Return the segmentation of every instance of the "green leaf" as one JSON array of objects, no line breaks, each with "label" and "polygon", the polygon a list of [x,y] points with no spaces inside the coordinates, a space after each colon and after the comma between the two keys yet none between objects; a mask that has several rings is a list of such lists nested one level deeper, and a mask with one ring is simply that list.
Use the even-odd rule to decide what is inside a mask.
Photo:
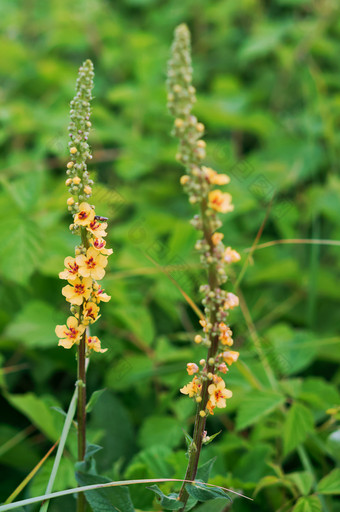
[{"label": "green leaf", "polygon": [[167,496],[163,494],[163,493],[159,488],[157,485],[153,485],[146,488],[150,490],[160,497],[159,502],[162,507],[168,510],[178,510],[183,507],[183,503],[179,501],[178,500],[178,494],[176,493],[172,493]]},{"label": "green leaf", "polygon": [[199,467],[197,471],[196,478],[196,479],[204,482],[208,482],[211,470],[217,459],[217,457],[214,457]]},{"label": "green leaf", "polygon": [[261,479],[258,483],[255,489],[254,493],[255,497],[262,489],[268,487],[282,483],[281,479],[274,475],[268,475],[261,478]]},{"label": "green leaf", "polygon": [[24,217],[2,217],[0,220],[1,242],[0,247],[0,270],[6,278],[20,284],[27,284],[29,278],[38,265],[40,254],[40,237],[38,228],[35,223]]},{"label": "green leaf", "polygon": [[291,473],[286,475],[286,478],[293,482],[296,486],[302,495],[307,495],[310,493],[313,483],[313,475],[307,471],[303,471],[305,472],[297,472]]},{"label": "green leaf", "polygon": [[291,407],[287,415],[283,431],[284,453],[286,455],[297,447],[301,443],[305,441],[309,432],[313,430],[314,423],[313,416],[309,409],[302,404],[295,402]]},{"label": "green leaf", "polygon": [[93,392],[86,406],[86,413],[90,413],[100,397],[106,390],[107,389],[101,389]]},{"label": "green leaf", "polygon": [[56,312],[50,305],[40,301],[33,301],[28,303],[20,313],[14,317],[13,322],[5,329],[5,334],[10,338],[20,342],[24,342],[29,348],[38,347],[42,348],[57,347],[57,338],[54,331],[55,327],[58,323],[64,323],[65,320],[61,314]]},{"label": "green leaf", "polygon": [[329,494],[336,495],[340,494],[340,468],[337,468],[332,471],[319,482],[316,490],[322,494]]},{"label": "green leaf", "polygon": [[149,416],[145,421],[141,429],[139,439],[141,446],[145,448],[155,445],[163,445],[175,448],[182,440],[182,430],[176,419],[168,416]]},{"label": "green leaf", "polygon": [[218,498],[208,502],[204,503],[196,508],[194,512],[222,512],[225,510],[225,506],[226,504],[225,499]]},{"label": "green leaf", "polygon": [[253,391],[248,394],[243,401],[238,411],[236,423],[237,430],[241,430],[246,428],[258,421],[261,418],[270,414],[274,410],[280,406],[284,401],[283,395],[269,391]]},{"label": "green leaf", "polygon": [[224,498],[232,501],[230,497],[221,489],[217,487],[209,487],[202,483],[196,483],[194,484],[186,484],[186,489],[189,495],[198,500],[203,502],[211,500],[217,498]]},{"label": "green leaf", "polygon": [[206,446],[212,442],[222,431],[221,429],[220,431],[210,436],[208,436],[209,438],[208,440],[204,442],[204,446]]},{"label": "green leaf", "polygon": [[61,432],[61,428],[58,428],[58,424],[62,425],[62,419],[52,411],[52,406],[56,405],[55,400],[48,396],[42,397],[38,397],[32,393],[25,394],[5,394],[5,396],[10,403],[14,407],[27,417],[33,424],[51,440],[55,442],[58,438]]},{"label": "green leaf", "polygon": [[[133,504],[131,500],[129,490],[127,486],[123,486],[119,487],[109,487],[85,492],[86,499],[94,512],[135,512]],[[83,486],[110,482],[110,479],[107,478],[80,472],[76,472],[76,478],[79,485]]]},{"label": "green leaf", "polygon": [[316,496],[310,496],[306,497],[301,497],[297,502],[294,508],[293,507],[293,512],[322,512],[321,504],[319,500]]},{"label": "green leaf", "polygon": [[330,455],[336,460],[340,462],[340,429],[337,430],[331,433],[327,439],[327,446],[329,450]]}]

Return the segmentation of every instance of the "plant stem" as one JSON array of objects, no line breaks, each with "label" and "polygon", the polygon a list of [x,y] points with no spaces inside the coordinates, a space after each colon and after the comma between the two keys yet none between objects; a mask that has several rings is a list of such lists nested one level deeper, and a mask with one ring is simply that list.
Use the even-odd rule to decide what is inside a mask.
[{"label": "plant stem", "polygon": [[[77,433],[78,437],[78,461],[83,461],[85,457],[86,445],[86,372],[85,337],[85,332],[78,347],[78,368],[77,375],[78,397],[77,419],[78,423],[78,429]],[[79,493],[77,499],[77,512],[84,512],[86,503],[84,493]]]}]

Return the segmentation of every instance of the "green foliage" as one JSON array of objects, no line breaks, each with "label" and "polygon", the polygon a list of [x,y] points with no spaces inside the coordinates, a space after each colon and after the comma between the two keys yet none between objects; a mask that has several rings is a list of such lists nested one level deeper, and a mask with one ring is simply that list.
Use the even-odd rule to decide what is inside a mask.
[{"label": "green foliage", "polygon": [[[135,512],[133,504],[130,498],[128,487],[107,487],[85,492],[86,499],[94,512],[119,512],[123,510],[127,512]],[[98,476],[80,472],[76,472],[76,477],[79,485],[83,486],[110,482],[110,479]]]},{"label": "green foliage", "polygon": [[[275,2],[190,0],[186,2],[150,0],[109,1],[99,0],[37,2],[1,2],[0,6],[0,67],[1,89],[0,128],[0,351],[0,383],[2,394],[0,428],[1,495],[5,500],[60,436],[64,418],[53,407],[67,408],[76,378],[75,354],[58,347],[53,326],[62,323],[67,313],[58,276],[66,255],[73,252],[74,238],[69,232],[65,182],[68,112],[78,66],[88,57],[95,63],[91,174],[97,178],[93,199],[99,214],[109,217],[109,245],[115,249],[103,284],[112,299],[93,331],[110,351],[92,359],[88,374],[88,400],[97,389],[107,388],[89,413],[88,428],[89,443],[105,447],[96,455],[97,469],[112,478],[183,478],[186,464],[184,431],[192,434],[193,405],[177,391],[188,382],[186,363],[206,356],[191,342],[199,327],[198,320],[172,282],[149,259],[166,268],[192,300],[199,304],[200,269],[193,249],[195,234],[188,221],[193,212],[178,184],[181,171],[174,158],[176,149],[166,108],[165,71],[173,30],[178,23],[187,22],[192,31],[194,76],[199,98],[194,112],[207,127],[207,164],[230,175],[234,207],[223,228],[225,242],[241,252],[242,260],[227,285],[231,292],[259,229],[268,213],[259,244],[286,238],[340,240],[339,116],[340,50],[339,4],[331,1],[282,0]],[[207,421],[207,435],[223,430],[203,451],[200,466],[217,456],[209,482],[255,496],[255,502],[233,497],[232,512],[314,511],[338,512],[339,420],[339,245],[290,243],[255,249],[240,284],[247,309],[232,312],[235,350],[240,350],[240,363],[231,367],[225,381],[234,394],[225,411],[218,411]],[[71,469],[76,458],[74,427],[70,434],[57,487],[72,486]],[[160,511],[152,493],[143,486],[130,487],[135,509]],[[24,493],[31,497],[44,487],[51,464],[48,460]],[[222,512],[227,502],[220,498],[193,506],[195,512]],[[61,498],[51,501],[50,512],[61,512],[67,508]],[[177,483],[161,486],[165,495],[179,491]]]}]

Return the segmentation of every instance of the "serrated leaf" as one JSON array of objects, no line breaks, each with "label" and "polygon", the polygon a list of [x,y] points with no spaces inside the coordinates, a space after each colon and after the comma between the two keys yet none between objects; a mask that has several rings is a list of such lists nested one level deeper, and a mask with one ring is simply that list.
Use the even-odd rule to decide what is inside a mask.
[{"label": "serrated leaf", "polygon": [[302,404],[295,402],[291,407],[287,415],[283,431],[284,451],[284,455],[286,455],[306,439],[309,432],[313,430],[314,423],[313,416],[309,409]]},{"label": "serrated leaf", "polygon": [[148,487],[146,488],[150,490],[159,496],[159,502],[163,508],[164,508],[168,510],[178,510],[182,508],[183,504],[182,502],[178,501],[178,494],[176,493],[172,493],[167,496],[163,493],[156,484]]},{"label": "serrated leaf", "polygon": [[284,401],[283,395],[269,391],[256,391],[249,393],[243,401],[238,411],[236,425],[238,430],[241,430],[253,424],[263,417],[269,414],[281,405]]},{"label": "serrated leaf", "polygon": [[27,284],[29,278],[38,265],[40,254],[40,237],[38,228],[35,223],[24,217],[20,217],[14,218],[6,217],[0,219],[0,230],[2,234],[0,248],[0,270],[9,280],[21,284]]},{"label": "serrated leaf", "polygon": [[209,487],[202,483],[198,483],[194,484],[186,484],[186,489],[189,495],[198,500],[203,502],[218,498],[224,498],[232,501],[230,497],[221,489],[217,487]]},{"label": "serrated leaf", "polygon": [[301,497],[297,502],[294,508],[293,507],[293,512],[320,512],[322,511],[321,504],[319,500],[316,496],[309,496],[307,497]]},{"label": "serrated leaf", "polygon": [[[135,512],[133,504],[131,500],[129,490],[127,486],[123,486],[119,487],[110,487],[98,489],[91,491],[85,492],[86,499],[94,512]],[[107,478],[80,472],[76,472],[76,477],[78,484],[83,486],[110,482],[111,480]]]},{"label": "serrated leaf", "polygon": [[329,494],[336,495],[340,494],[340,468],[336,468],[327,475],[318,483],[317,490],[319,492],[322,494]]},{"label": "serrated leaf", "polygon": [[86,406],[86,413],[90,413],[100,397],[106,390],[107,389],[101,389],[93,392]]}]

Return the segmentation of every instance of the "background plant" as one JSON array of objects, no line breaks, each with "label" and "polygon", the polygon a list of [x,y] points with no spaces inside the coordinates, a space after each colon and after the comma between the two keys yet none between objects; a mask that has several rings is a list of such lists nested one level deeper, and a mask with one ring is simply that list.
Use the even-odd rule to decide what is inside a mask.
[{"label": "background plant", "polygon": [[[229,215],[228,239],[247,263],[241,281],[241,309],[235,316],[235,342],[242,352],[242,363],[235,366],[229,384],[234,393],[227,414],[215,415],[209,429],[227,431],[206,448],[206,460],[219,453],[210,482],[236,486],[250,496],[259,482],[273,486],[260,488],[254,504],[235,499],[232,511],[269,511],[320,500],[308,497],[315,483],[335,469],[339,456],[335,405],[339,404],[338,390],[340,350],[338,332],[338,247],[327,245],[285,244],[255,250],[250,259],[248,250],[262,225],[261,243],[282,239],[339,239],[338,116],[339,79],[338,6],[335,2],[280,1],[268,6],[261,2],[187,2],[127,1],[117,6],[100,0],[88,2],[31,3],[27,11],[16,1],[1,6],[1,188],[0,199],[2,243],[0,248],[1,288],[2,415],[0,432],[2,473],[1,496],[5,499],[58,438],[63,417],[49,406],[67,407],[74,374],[74,362],[65,351],[55,349],[54,325],[63,323],[67,312],[56,277],[74,244],[64,206],[67,195],[63,182],[69,97],[73,95],[74,71],[87,56],[93,59],[97,72],[92,141],[95,165],[90,168],[102,183],[92,198],[95,205],[100,200],[112,220],[109,240],[116,250],[114,271],[107,273],[105,286],[112,299],[96,333],[109,351],[93,365],[88,382],[89,393],[102,387],[108,388],[94,407],[89,424],[89,439],[106,447],[97,456],[98,468],[111,477],[183,476],[186,467],[182,427],[190,427],[193,411],[187,410],[188,400],[176,391],[186,383],[183,366],[194,358],[191,342],[197,319],[174,284],[150,259],[167,268],[168,272],[196,303],[198,277],[194,253],[195,231],[186,223],[191,210],[177,180],[176,143],[170,136],[164,81],[168,49],[174,27],[185,20],[192,29],[196,87],[200,91],[195,113],[207,127],[208,165],[229,173],[235,211]],[[57,490],[75,485],[72,462],[76,456],[75,435],[71,432]],[[150,491],[135,487],[131,492],[137,509],[152,510],[154,499]],[[35,496],[44,491],[52,463],[48,461],[26,491]],[[259,342],[276,377],[272,387],[258,353]],[[64,498],[49,505],[55,512],[73,504],[73,498]],[[324,494],[328,510],[338,510],[331,494]],[[340,492],[335,483],[332,490],[327,481],[318,487],[325,492]],[[112,408],[120,421],[113,423],[109,412]],[[281,410],[282,402],[291,409],[284,415]],[[216,511],[226,506],[216,501]]]}]

